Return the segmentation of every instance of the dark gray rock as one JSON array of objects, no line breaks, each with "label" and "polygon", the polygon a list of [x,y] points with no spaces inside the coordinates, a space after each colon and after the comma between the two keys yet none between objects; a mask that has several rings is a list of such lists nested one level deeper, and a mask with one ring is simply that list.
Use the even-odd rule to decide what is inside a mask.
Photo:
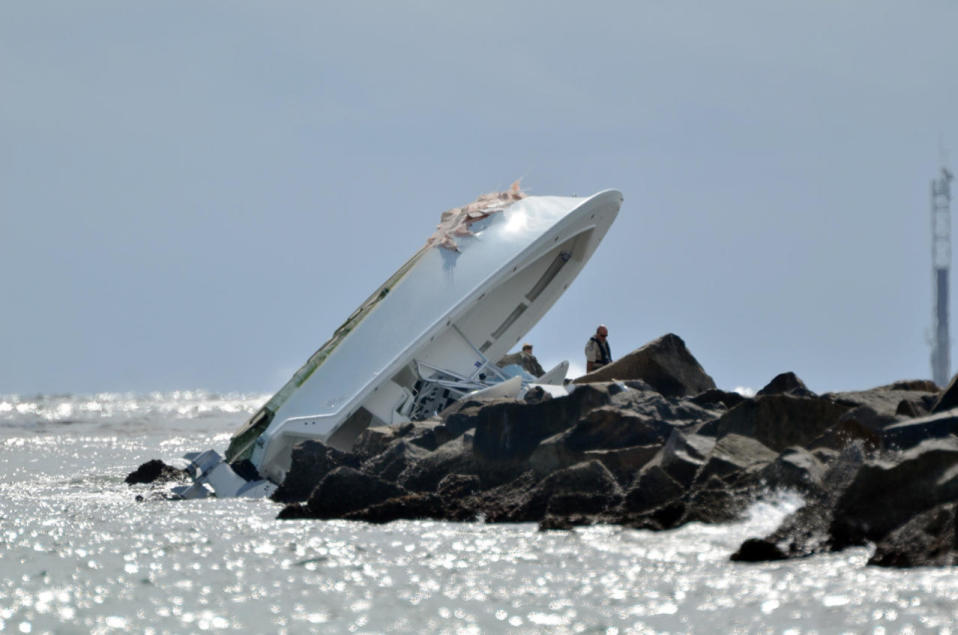
[{"label": "dark gray rock", "polygon": [[648,445],[606,450],[590,450],[583,453],[583,460],[598,460],[613,474],[621,485],[628,486],[632,484],[640,470],[656,456],[662,447],[655,445]]},{"label": "dark gray rock", "polygon": [[[839,421],[830,427],[817,437],[806,444],[806,447],[813,450],[821,448],[825,448],[840,452],[844,448],[852,444],[858,444],[868,450],[873,450],[882,446],[881,433],[868,425],[862,423],[854,416],[849,417],[847,412]],[[866,407],[859,407],[851,411],[871,410]]]},{"label": "dark gray rock", "polygon": [[650,469],[654,466],[659,466],[684,488],[690,487],[699,471],[705,463],[705,458],[711,451],[715,444],[715,439],[693,434],[684,434],[674,429],[672,434],[667,442],[655,457],[643,469]]},{"label": "dark gray rock", "polygon": [[[835,502],[844,490],[848,488],[865,461],[865,455],[860,444],[854,444],[845,448],[823,475],[820,495],[809,495],[805,505],[787,517],[778,528],[767,537],[749,539],[754,543],[746,547],[744,543],[740,550],[745,549],[750,560],[754,561],[763,553],[770,555],[772,559],[781,559],[782,554],[790,558],[805,557],[830,550],[830,528],[834,514]],[[757,541],[768,544],[758,546]]]},{"label": "dark gray rock", "polygon": [[836,502],[830,533],[832,545],[837,548],[879,541],[895,528],[904,524],[914,516],[940,504],[958,499],[958,439],[930,439],[896,456],[866,462],[857,472],[851,483]]},{"label": "dark gray rock", "polygon": [[712,524],[730,522],[741,518],[754,499],[754,493],[752,489],[731,487],[720,477],[714,475],[702,484],[695,487],[688,496],[685,506],[685,513],[677,525],[692,522],[698,522]]},{"label": "dark gray rock", "polygon": [[692,402],[702,406],[713,406],[720,404],[726,409],[733,407],[745,399],[741,394],[734,392],[729,392],[715,388],[704,391],[690,398]]},{"label": "dark gray rock", "polygon": [[338,467],[327,474],[313,491],[306,504],[310,517],[319,519],[342,518],[347,514],[407,493],[404,489],[395,484],[349,467]]},{"label": "dark gray rock", "polygon": [[888,426],[881,431],[881,440],[884,447],[891,449],[906,449],[911,448],[928,439],[953,437],[958,434],[958,409],[956,409],[905,421]]},{"label": "dark gray rock", "polygon": [[369,459],[386,451],[390,445],[398,438],[398,428],[395,426],[375,426],[365,428],[359,435],[356,440],[351,451],[357,458],[361,462]]},{"label": "dark gray rock", "polygon": [[749,562],[764,562],[782,560],[789,558],[777,545],[766,539],[748,538],[730,558],[732,561]]},{"label": "dark gray rock", "polygon": [[753,438],[774,451],[779,452],[793,445],[805,446],[834,425],[849,408],[822,397],[798,397],[786,394],[758,396],[753,400],[746,400],[725,413],[715,425],[716,436],[720,438],[728,434],[737,434]]},{"label": "dark gray rock", "polygon": [[436,493],[445,499],[456,500],[461,500],[481,490],[481,482],[478,476],[452,473],[445,476],[439,481],[436,489]]},{"label": "dark gray rock", "polygon": [[571,427],[586,413],[609,402],[610,398],[607,387],[584,385],[576,388],[570,395],[534,404],[512,403],[496,403],[479,409],[475,414],[476,424],[474,447],[477,454],[488,460],[499,461],[514,461],[527,459],[542,440],[550,437]]},{"label": "dark gray rock", "polygon": [[689,398],[667,397],[653,391],[633,389],[625,390],[612,394],[612,390],[616,384],[597,384],[607,387],[611,395],[610,406],[631,412],[655,422],[665,429],[672,427],[685,428],[703,424],[718,418],[726,411],[721,405],[711,404],[702,405]]},{"label": "dark gray rock", "polygon": [[[427,454],[414,463],[410,464],[396,479],[399,484],[410,491],[427,492],[435,492],[440,481],[448,474],[460,474],[482,476],[480,462],[473,449],[473,437],[471,432],[467,432]],[[509,480],[506,476],[503,480]]]},{"label": "dark gray rock", "polygon": [[714,475],[727,480],[731,476],[750,470],[757,470],[769,464],[776,459],[776,453],[755,439],[732,433],[728,434],[717,440],[705,460],[704,464],[696,476],[696,480],[704,482]]},{"label": "dark gray rock", "polygon": [[294,445],[291,455],[291,466],[284,480],[271,497],[274,501],[287,503],[305,501],[325,476],[331,471],[342,466],[358,468],[358,459],[355,455],[342,452],[319,441],[307,440]]},{"label": "dark gray rock", "polygon": [[454,502],[446,500],[436,494],[428,493],[413,493],[388,499],[342,515],[344,519],[361,521],[379,524],[387,523],[397,520],[413,520],[430,519],[464,521],[471,520],[473,516]]},{"label": "dark gray rock", "polygon": [[958,373],[951,380],[948,385],[940,395],[931,409],[932,413],[944,412],[958,407]]},{"label": "dark gray rock", "polygon": [[714,382],[688,350],[681,338],[673,334],[668,334],[651,342],[604,367],[576,379],[575,383],[585,383],[618,380],[640,379],[648,383],[657,391],[666,396],[693,396],[715,387]]},{"label": "dark gray rock", "polygon": [[613,449],[641,445],[663,444],[674,430],[672,426],[664,421],[612,406],[601,406],[587,413],[569,429],[562,434],[565,443],[570,450],[581,452],[598,449]]},{"label": "dark gray rock", "polygon": [[757,476],[759,481],[774,489],[792,489],[807,494],[822,494],[822,486],[827,467],[811,452],[802,447],[792,447],[785,450],[772,462],[758,472]]},{"label": "dark gray rock", "polygon": [[428,450],[405,439],[400,438],[395,440],[384,452],[364,462],[361,467],[364,472],[389,481],[396,481],[402,472],[429,454]]},{"label": "dark gray rock", "polygon": [[626,493],[622,505],[622,511],[627,514],[643,513],[659,507],[679,498],[685,493],[686,489],[658,465],[653,465],[642,471]]},{"label": "dark gray rock", "polygon": [[900,527],[894,530],[878,543],[869,564],[890,567],[945,566],[958,565],[958,534],[956,534],[956,503],[946,503],[934,507],[917,515]]},{"label": "dark gray rock", "polygon": [[805,397],[812,397],[816,395],[809,390],[803,381],[796,376],[794,372],[789,371],[778,375],[771,380],[767,385],[757,392],[756,396],[784,394],[790,394],[794,396]]},{"label": "dark gray rock", "polygon": [[157,459],[153,459],[142,464],[135,470],[126,476],[125,481],[128,485],[139,484],[165,483],[173,481],[184,481],[188,479],[188,475],[186,471],[166,464],[161,460]]},{"label": "dark gray rock", "polygon": [[880,416],[895,417],[897,413],[898,407],[902,400],[913,400],[922,404],[924,408],[928,410],[925,400],[932,402],[937,399],[938,391],[931,382],[915,381],[904,381],[861,391],[851,391],[828,393],[823,396],[841,404],[853,407],[865,406],[871,409]]},{"label": "dark gray rock", "polygon": [[[578,501],[589,509],[602,508],[590,513],[596,513],[621,502],[622,491],[615,478],[608,469],[598,461],[588,461],[554,472],[537,484],[516,511],[514,520],[521,522],[538,521],[545,517],[551,499],[559,494],[568,498],[564,503],[558,503],[554,511],[560,514],[561,504],[570,505],[570,501]],[[581,512],[581,509],[568,509],[569,513]],[[591,501],[586,505],[583,501],[587,498]]]}]

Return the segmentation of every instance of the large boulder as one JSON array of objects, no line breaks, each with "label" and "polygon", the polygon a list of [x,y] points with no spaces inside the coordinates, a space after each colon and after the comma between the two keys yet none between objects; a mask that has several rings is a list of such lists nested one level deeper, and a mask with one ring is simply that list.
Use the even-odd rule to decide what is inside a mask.
[{"label": "large boulder", "polygon": [[646,469],[642,470],[626,493],[622,506],[622,512],[626,514],[635,513],[642,513],[661,506],[682,496],[686,492],[685,488],[658,465],[653,465]]},{"label": "large boulder", "polygon": [[779,452],[793,445],[806,446],[838,421],[851,406],[838,404],[828,399],[820,397],[798,397],[787,394],[773,394],[746,400],[728,411],[714,424],[716,436],[720,438],[729,434],[737,434],[753,438],[772,450]]},{"label": "large boulder", "polygon": [[583,452],[588,450],[621,448],[638,445],[660,444],[666,442],[672,431],[672,426],[665,421],[612,406],[602,406],[589,412],[565,432],[561,433],[565,443],[571,450]]},{"label": "large boulder", "polygon": [[398,485],[349,467],[338,467],[327,474],[311,494],[306,505],[310,517],[319,519],[340,518],[351,512],[403,495],[407,492]]},{"label": "large boulder", "polygon": [[906,449],[911,448],[928,439],[955,437],[958,433],[958,409],[956,409],[908,420],[885,427],[880,433],[882,444],[888,449]]},{"label": "large boulder", "polygon": [[704,464],[696,476],[696,480],[703,482],[716,475],[726,481],[736,480],[743,473],[750,470],[756,471],[776,460],[776,453],[753,438],[732,433],[719,438],[706,458]]},{"label": "large boulder", "polygon": [[823,396],[841,404],[856,407],[868,407],[879,416],[893,418],[899,415],[898,411],[903,401],[911,403],[913,407],[924,412],[930,409],[934,404],[939,392],[932,382],[916,381],[901,381],[867,390],[827,393]]},{"label": "large boulder", "polygon": [[607,387],[585,385],[577,387],[570,395],[533,404],[514,403],[497,403],[480,408],[475,414],[476,422],[474,448],[477,454],[490,461],[522,461],[529,457],[541,441],[571,427],[586,413],[610,402],[610,397]]},{"label": "large boulder", "polygon": [[480,462],[473,449],[473,436],[471,432],[466,432],[425,455],[418,460],[409,464],[397,477],[397,482],[409,491],[426,492],[435,492],[441,480],[448,474],[480,475]]},{"label": "large boulder", "polygon": [[401,438],[396,440],[381,453],[369,459],[362,464],[362,471],[390,481],[396,481],[400,474],[409,467],[428,455],[429,451],[413,442]]},{"label": "large boulder", "polygon": [[690,487],[698,473],[705,463],[705,457],[709,455],[715,444],[714,438],[693,434],[684,434],[675,428],[664,446],[642,469],[643,471],[659,467],[684,488]]},{"label": "large boulder", "polygon": [[157,459],[153,459],[142,464],[135,470],[126,476],[125,481],[128,485],[139,484],[164,483],[174,481],[185,481],[188,477],[186,471],[166,464],[161,460]]},{"label": "large boulder", "polygon": [[830,530],[832,544],[837,548],[863,544],[869,541],[875,542],[883,538],[892,530],[904,524],[914,516],[940,504],[958,500],[958,439],[928,439],[899,455],[868,461],[858,471],[854,479],[836,503]]},{"label": "large boulder", "polygon": [[778,394],[790,394],[795,396],[810,397],[815,396],[813,392],[809,390],[803,381],[793,372],[789,371],[778,375],[772,379],[769,383],[757,392],[755,396],[760,396]]},{"label": "large boulder", "polygon": [[617,380],[639,379],[648,383],[657,391],[666,396],[693,396],[716,387],[714,382],[686,347],[684,341],[676,335],[669,333],[601,368],[576,379],[575,383],[586,383]]},{"label": "large boulder", "polygon": [[900,527],[894,530],[878,543],[869,564],[890,567],[947,566],[958,564],[958,536],[956,520],[957,503],[946,503],[932,508],[917,515]]},{"label": "large boulder", "polygon": [[[610,506],[618,505],[621,501],[622,491],[615,478],[604,465],[598,461],[588,461],[554,472],[537,484],[529,493],[523,504],[516,510],[514,520],[522,522],[541,520],[545,515],[553,498],[560,497],[550,512],[557,514],[570,514],[578,511],[593,514],[598,513]],[[578,503],[578,508],[572,503]]]},{"label": "large boulder", "polygon": [[291,466],[284,480],[271,497],[275,501],[288,503],[306,501],[315,488],[330,471],[342,466],[359,468],[357,456],[330,447],[319,441],[307,440],[294,445],[291,455]]},{"label": "large boulder", "polygon": [[611,396],[610,405],[620,409],[629,411],[653,421],[663,430],[667,430],[671,427],[697,426],[718,418],[727,410],[721,402],[699,403],[696,398],[666,397],[634,381],[606,384],[590,384],[594,386],[605,386]]},{"label": "large boulder", "polygon": [[865,454],[859,443],[848,446],[834,459],[822,478],[822,486],[818,493],[808,494],[806,504],[790,515],[769,536],[751,538],[745,541],[730,559],[745,561],[774,560],[809,556],[830,550],[830,527],[834,514],[835,501],[850,486],[865,460]]},{"label": "large boulder", "polygon": [[790,447],[779,454],[775,459],[756,474],[757,480],[770,488],[777,489],[792,489],[808,494],[821,494],[824,476],[827,468],[812,452],[800,447]]},{"label": "large boulder", "polygon": [[632,484],[640,469],[650,462],[657,455],[662,447],[658,445],[642,445],[616,449],[590,450],[583,453],[583,460],[599,460],[614,475],[620,484],[626,487]]}]

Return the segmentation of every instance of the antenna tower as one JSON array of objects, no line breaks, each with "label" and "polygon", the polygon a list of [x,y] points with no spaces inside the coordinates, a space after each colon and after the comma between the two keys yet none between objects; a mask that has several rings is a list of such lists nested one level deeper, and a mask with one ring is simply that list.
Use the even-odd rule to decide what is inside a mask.
[{"label": "antenna tower", "polygon": [[950,185],[953,175],[946,167],[942,166],[940,176],[931,182],[932,244],[932,258],[934,282],[936,292],[933,319],[934,331],[932,345],[931,361],[933,381],[940,386],[947,386],[950,376],[948,290],[949,292],[949,273],[951,261],[950,220]]}]

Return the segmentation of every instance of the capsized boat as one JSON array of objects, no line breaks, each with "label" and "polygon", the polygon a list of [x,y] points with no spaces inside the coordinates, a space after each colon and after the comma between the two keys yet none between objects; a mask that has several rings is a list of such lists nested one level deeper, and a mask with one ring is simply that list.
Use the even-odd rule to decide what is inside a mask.
[{"label": "capsized boat", "polygon": [[432,416],[467,394],[517,395],[534,382],[554,387],[549,392],[561,391],[568,363],[564,362],[538,379],[509,373],[495,364],[542,318],[580,272],[615,219],[623,200],[620,192],[608,189],[588,197],[524,195],[515,183],[509,191],[485,195],[469,205],[445,212],[435,234],[343,323],[333,335],[231,439],[224,461],[214,450],[187,455],[194,483],[175,492],[185,498],[207,496],[211,487],[217,496],[270,496],[290,468],[293,445],[312,438],[344,451],[350,450],[361,432],[369,426],[395,425]]}]

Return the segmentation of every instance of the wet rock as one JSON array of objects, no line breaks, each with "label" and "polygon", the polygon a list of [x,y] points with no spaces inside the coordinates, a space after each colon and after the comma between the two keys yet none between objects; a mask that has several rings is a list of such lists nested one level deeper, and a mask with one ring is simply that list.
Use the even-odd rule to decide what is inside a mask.
[{"label": "wet rock", "polygon": [[320,519],[339,518],[350,512],[356,511],[398,496],[404,495],[406,491],[398,485],[349,467],[338,467],[327,474],[311,494],[306,505],[311,517]]},{"label": "wet rock", "polygon": [[545,478],[529,491],[528,495],[515,512],[514,520],[519,522],[538,521],[545,516],[551,499],[559,495],[567,497],[564,504],[557,502],[555,513],[560,513],[563,504],[567,512],[580,512],[584,509],[569,509],[577,500],[590,513],[596,513],[612,505],[616,505],[621,501],[622,491],[614,476],[599,461],[589,461],[557,471]]},{"label": "wet rock", "polygon": [[712,524],[730,522],[741,518],[747,508],[755,498],[752,489],[729,487],[725,481],[717,476],[713,475],[703,484],[695,488],[687,498],[684,515],[679,523],[699,522]]},{"label": "wet rock", "polygon": [[436,494],[428,493],[413,493],[402,496],[395,497],[343,515],[344,519],[362,521],[379,524],[391,522],[397,520],[413,520],[430,519],[464,521],[471,519],[471,515],[457,505],[453,504]]},{"label": "wet rock", "polygon": [[821,494],[826,467],[812,452],[800,447],[792,447],[785,450],[772,462],[758,472],[757,477],[759,481],[774,489],[792,489],[807,494]]},{"label": "wet rock", "polygon": [[789,371],[778,375],[772,379],[769,383],[756,393],[756,396],[787,394],[802,397],[812,397],[816,395],[809,390],[803,381],[796,376],[794,372]]},{"label": "wet rock", "polygon": [[[823,475],[820,495],[809,495],[805,505],[787,517],[776,530],[766,537],[749,539],[763,541],[776,548],[766,550],[776,559],[780,559],[779,553],[791,558],[804,557],[827,551],[831,548],[830,541],[830,528],[834,514],[834,507],[837,499],[852,482],[865,460],[865,454],[860,445],[854,444],[845,448]],[[753,561],[763,552],[757,545],[749,545],[748,553]]]},{"label": "wet rock", "polygon": [[[839,451],[851,444],[858,443],[867,449],[872,450],[882,446],[881,433],[868,425],[862,423],[854,416],[849,417],[847,412],[837,423],[827,429],[819,436],[806,445],[811,450],[823,448]],[[868,410],[867,407],[855,408],[852,412],[864,409]]]},{"label": "wet rock", "polygon": [[452,473],[447,475],[441,479],[436,488],[436,493],[445,499],[454,499],[459,500],[476,493],[481,490],[481,483],[478,476]]},{"label": "wet rock", "polygon": [[763,562],[783,560],[788,557],[777,545],[765,539],[753,538],[747,539],[731,557],[731,561],[748,562]]},{"label": "wet rock", "polygon": [[165,483],[173,481],[184,481],[188,479],[188,475],[185,471],[166,464],[161,460],[157,459],[153,459],[142,464],[135,470],[126,476],[125,481],[128,485],[139,484]]},{"label": "wet rock", "polygon": [[696,395],[716,387],[712,379],[687,349],[683,340],[675,334],[667,334],[651,342],[604,367],[576,379],[574,383],[586,383],[603,381],[637,379],[645,381],[657,391],[666,396],[689,396]]},{"label": "wet rock", "polygon": [[356,456],[330,447],[319,441],[307,440],[294,445],[291,455],[291,465],[286,477],[271,497],[273,501],[290,503],[305,501],[324,477],[331,471],[342,466],[358,468],[358,460]]},{"label": "wet rock", "polygon": [[944,566],[958,565],[958,534],[956,534],[956,503],[946,503],[932,508],[917,515],[900,527],[894,530],[878,543],[869,564],[890,567]]},{"label": "wet rock", "polygon": [[527,470],[512,480],[482,491],[472,497],[467,503],[489,522],[516,522],[519,517],[517,511],[528,501],[532,491],[541,480],[533,470]]},{"label": "wet rock", "polygon": [[702,467],[696,476],[698,481],[705,481],[714,476],[725,478],[750,470],[756,470],[769,464],[776,459],[776,453],[755,439],[732,433],[718,439],[708,454]]},{"label": "wet rock", "polygon": [[852,482],[837,501],[830,530],[832,545],[837,548],[879,541],[892,530],[904,524],[913,517],[937,505],[958,499],[958,439],[928,439],[898,456],[868,461],[857,472]]}]

